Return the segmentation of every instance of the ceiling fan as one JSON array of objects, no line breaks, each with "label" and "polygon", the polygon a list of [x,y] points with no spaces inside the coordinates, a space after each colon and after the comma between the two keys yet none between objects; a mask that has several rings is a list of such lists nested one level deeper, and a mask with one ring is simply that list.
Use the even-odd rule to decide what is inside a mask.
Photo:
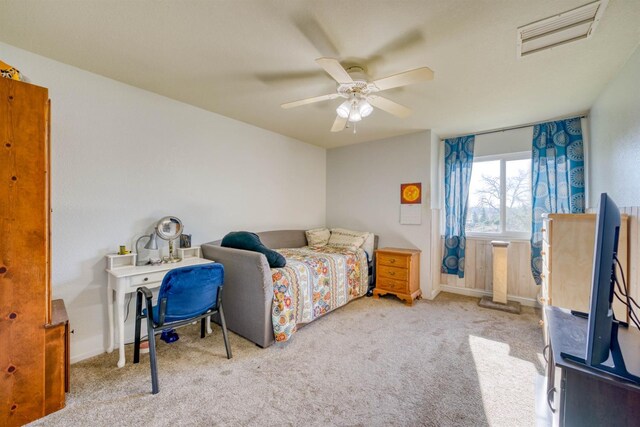
[{"label": "ceiling fan", "polygon": [[433,71],[427,67],[423,67],[396,74],[369,82],[363,68],[359,66],[353,66],[346,69],[335,58],[316,58],[316,63],[322,67],[338,84],[336,93],[318,96],[281,104],[282,108],[287,109],[322,101],[343,98],[347,99],[336,110],[337,116],[331,129],[332,132],[338,132],[343,130],[349,122],[354,123],[358,122],[372,113],[374,107],[401,118],[406,117],[412,113],[411,109],[381,96],[376,93],[389,89],[431,80],[435,77]]}]

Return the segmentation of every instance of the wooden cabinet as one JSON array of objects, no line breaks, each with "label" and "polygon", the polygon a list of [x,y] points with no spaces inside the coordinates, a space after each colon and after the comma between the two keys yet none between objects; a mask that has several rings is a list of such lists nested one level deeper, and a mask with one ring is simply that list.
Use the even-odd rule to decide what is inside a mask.
[{"label": "wooden cabinet", "polygon": [[[583,312],[589,312],[590,295],[591,289],[595,238],[596,214],[550,214],[544,219],[542,256],[543,260],[542,287],[542,303]],[[628,229],[629,220],[628,215],[622,214],[618,248],[618,256],[628,283],[629,246]],[[614,298],[614,312],[618,320],[628,321],[627,313],[623,304]],[[622,284],[621,276],[617,273],[618,278]]]},{"label": "wooden cabinet", "polygon": [[51,303],[50,265],[49,108],[48,89],[0,77],[0,192],[0,370],[0,426],[22,425],[64,407],[64,392],[68,387],[68,321],[62,300]]},{"label": "wooden cabinet", "polygon": [[414,300],[421,296],[420,283],[420,251],[412,249],[384,248],[376,251],[376,287],[373,292],[374,298],[390,293],[405,301],[406,304],[412,305]]}]

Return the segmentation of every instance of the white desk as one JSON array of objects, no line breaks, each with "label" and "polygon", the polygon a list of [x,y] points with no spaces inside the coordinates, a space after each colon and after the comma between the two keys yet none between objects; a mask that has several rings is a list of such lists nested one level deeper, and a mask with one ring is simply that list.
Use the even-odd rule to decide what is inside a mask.
[{"label": "white desk", "polygon": [[[129,293],[135,293],[138,287],[144,286],[150,289],[159,287],[164,277],[169,270],[181,267],[211,263],[211,260],[195,257],[183,259],[181,262],[156,265],[134,266],[128,266],[115,268],[106,270],[108,274],[108,293],[107,297],[109,322],[109,345],[107,352],[112,352],[114,348],[114,332],[115,327],[114,322],[114,307],[116,311],[115,318],[117,318],[118,330],[119,360],[117,366],[121,368],[125,365],[124,335],[125,311],[125,295]],[[115,293],[115,308],[114,305],[114,291]]]}]

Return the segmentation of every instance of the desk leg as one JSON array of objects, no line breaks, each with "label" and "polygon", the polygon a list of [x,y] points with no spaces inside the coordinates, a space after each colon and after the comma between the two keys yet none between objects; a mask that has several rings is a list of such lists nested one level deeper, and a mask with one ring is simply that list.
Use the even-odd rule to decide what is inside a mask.
[{"label": "desk leg", "polygon": [[124,318],[125,304],[125,293],[121,291],[116,290],[116,298],[118,329],[119,353],[119,359],[117,365],[120,368],[124,367],[125,363],[124,332],[124,324],[125,320]]},{"label": "desk leg", "polygon": [[206,325],[207,333],[210,334],[213,332],[211,325],[211,318],[210,316],[206,318]]},{"label": "desk leg", "polygon": [[108,311],[109,331],[109,344],[107,350],[108,354],[112,352],[114,348],[114,316],[113,309],[114,311],[113,300],[113,292],[111,275],[108,275],[107,298]]}]

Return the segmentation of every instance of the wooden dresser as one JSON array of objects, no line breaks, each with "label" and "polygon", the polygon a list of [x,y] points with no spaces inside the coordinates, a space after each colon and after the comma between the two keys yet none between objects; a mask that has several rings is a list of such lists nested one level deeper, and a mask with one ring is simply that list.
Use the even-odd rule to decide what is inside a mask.
[{"label": "wooden dresser", "polygon": [[373,293],[374,297],[379,299],[379,295],[392,294],[405,301],[406,305],[412,305],[414,300],[421,296],[420,283],[420,250],[415,249],[383,248],[376,251],[376,287]]},{"label": "wooden dresser", "polygon": [[[583,312],[589,312],[590,293],[591,288],[595,239],[596,214],[550,214],[544,219],[542,256],[543,260],[542,287],[542,303]],[[618,247],[618,256],[628,283],[629,278],[628,267],[628,215],[624,214],[621,217],[621,224]],[[621,302],[614,298],[614,311],[618,319],[627,321],[627,314]],[[623,282],[617,270],[618,279]]]},{"label": "wooden dresser", "polygon": [[[592,282],[593,259],[595,242],[596,214],[549,214],[544,218],[542,255],[543,261],[541,294],[540,301],[543,305],[549,305],[582,312],[589,312],[590,295]],[[618,247],[618,256],[629,287],[629,240],[628,236],[629,224],[629,216],[624,213],[621,217],[621,224]],[[624,305],[614,297],[613,307],[616,319],[628,322],[628,315]],[[547,328],[543,327],[545,343],[548,344]],[[623,283],[617,269],[616,270],[618,279]],[[543,322],[546,323],[544,316],[545,311],[543,309]]]},{"label": "wooden dresser", "polygon": [[69,358],[69,324],[63,300],[51,301],[50,261],[51,257],[50,226],[49,111],[48,89],[0,77],[0,169],[2,176],[0,183],[0,370],[0,426],[20,426],[60,409],[65,406],[65,392],[68,388]]}]

